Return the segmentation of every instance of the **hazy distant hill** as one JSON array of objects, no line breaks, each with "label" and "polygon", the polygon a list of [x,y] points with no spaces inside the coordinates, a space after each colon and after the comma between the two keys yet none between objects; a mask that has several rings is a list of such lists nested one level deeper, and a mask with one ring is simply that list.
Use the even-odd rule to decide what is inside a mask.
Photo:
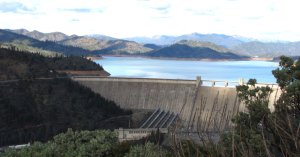
[{"label": "hazy distant hill", "polygon": [[191,33],[193,34],[189,34],[178,36],[155,36],[152,38],[143,37],[139,37],[127,38],[127,40],[130,40],[135,41],[139,43],[150,43],[158,45],[168,45],[173,44],[181,40],[191,40],[207,42],[211,42],[215,44],[224,46],[230,48],[240,44],[247,40],[246,39],[245,37],[242,41],[240,38],[238,38],[221,34],[207,34]]},{"label": "hazy distant hill", "polygon": [[99,50],[107,47],[106,41],[97,40],[97,39],[89,37],[78,36],[73,38],[72,38],[64,40],[65,41],[60,41],[59,43],[64,45],[68,45],[76,47],[78,47],[86,49],[93,51],[95,50]]},{"label": "hazy distant hill", "polygon": [[191,47],[206,47],[219,52],[228,52],[232,51],[222,46],[220,46],[210,42],[203,42],[191,40],[182,40],[178,42],[175,44],[180,44],[187,45]]},{"label": "hazy distant hill", "polygon": [[67,55],[83,55],[92,53],[91,51],[77,47],[62,45],[52,41],[42,41],[23,35],[11,32],[12,31],[2,30],[0,28],[0,43],[11,44],[16,46],[16,48],[22,47],[22,50],[31,51],[33,50],[29,48],[38,48],[38,49],[50,51],[60,53]]},{"label": "hazy distant hill", "polygon": [[230,48],[232,47],[240,44],[244,42],[243,41],[234,37],[221,34],[206,34],[192,33],[194,34],[183,35],[178,37],[179,40],[193,40],[207,42],[211,42],[217,45],[219,45]]},{"label": "hazy distant hill", "polygon": [[166,46],[162,46],[153,44],[145,44],[142,46],[155,50],[157,50],[164,47]]},{"label": "hazy distant hill", "polygon": [[21,29],[17,30],[10,30],[10,31],[30,37],[36,39],[40,41],[55,41],[56,43],[57,44],[66,45],[83,49],[91,51],[94,51],[95,53],[106,54],[128,54],[143,53],[151,51],[152,49],[148,47],[145,47],[141,44],[132,41],[122,40],[102,35],[77,36],[77,35],[68,36],[64,34],[59,32],[49,33],[43,33],[36,31],[29,32],[29,31],[24,29]]},{"label": "hazy distant hill", "polygon": [[249,43],[244,43],[234,47],[234,49],[233,47],[234,52],[245,55],[253,56],[266,57],[277,57],[281,55],[294,56],[300,56],[300,42],[288,42],[284,43],[276,42],[265,43],[261,42],[247,42]]},{"label": "hazy distant hill", "polygon": [[97,34],[93,34],[91,35],[86,35],[86,37],[90,37],[93,38],[100,40],[117,40],[117,38],[112,37],[104,35]]},{"label": "hazy distant hill", "polygon": [[127,40],[133,41],[144,44],[148,44],[163,45],[170,45],[176,43],[178,40],[173,36],[169,36],[164,35],[160,36],[155,36],[151,38],[147,37],[140,37],[124,38]]},{"label": "hazy distant hill", "polygon": [[205,43],[193,41],[188,41],[184,40],[170,46],[166,47],[160,49],[146,54],[147,55],[152,57],[156,57],[177,58],[185,58],[206,59],[239,59],[246,58],[248,57],[238,55],[233,53],[232,53],[225,48],[219,46],[212,43]]},{"label": "hazy distant hill", "polygon": [[106,54],[126,54],[143,53],[151,51],[153,49],[144,46],[135,42],[123,40],[117,40],[119,39],[113,40],[101,40],[89,37],[77,37],[69,39],[59,42],[65,45],[69,45],[77,47],[79,47],[93,51],[95,51],[95,53]]},{"label": "hazy distant hill", "polygon": [[107,47],[105,43],[101,42],[103,41],[92,37],[79,36],[75,35],[69,36],[65,34],[59,32],[49,33],[44,33],[36,31],[33,31],[31,32],[25,29],[19,29],[17,30],[8,30],[10,31],[19,34],[36,39],[40,41],[47,41],[45,40],[55,41],[60,44],[83,48],[83,49],[87,49],[92,51],[102,49]]},{"label": "hazy distant hill", "polygon": [[136,54],[149,52],[153,50],[153,49],[146,47],[141,44],[135,42],[123,40],[110,40],[108,41],[107,42],[107,47],[101,50],[97,51],[97,53],[104,54]]},{"label": "hazy distant hill", "polygon": [[44,33],[34,30],[35,31],[29,31],[25,29],[19,29],[15,30],[9,30],[15,33],[24,35],[41,41],[60,41],[65,40],[70,38],[75,37],[75,35],[71,36],[69,36],[65,34],[60,32]]}]

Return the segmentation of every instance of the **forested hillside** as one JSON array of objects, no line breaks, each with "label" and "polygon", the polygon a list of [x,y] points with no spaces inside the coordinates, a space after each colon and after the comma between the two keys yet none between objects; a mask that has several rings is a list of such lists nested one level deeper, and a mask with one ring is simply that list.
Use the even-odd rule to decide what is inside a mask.
[{"label": "forested hillside", "polygon": [[94,62],[78,56],[73,56],[65,57],[61,56],[51,57],[45,57],[39,54],[30,53],[26,52],[0,48],[0,80],[15,79],[23,79],[43,77],[47,77],[62,76],[61,74],[56,73],[56,70],[104,70],[101,66],[95,63]]},{"label": "forested hillside", "polygon": [[1,78],[0,85],[0,146],[15,144],[27,143],[33,141],[44,141],[49,139],[55,135],[64,131],[70,127],[76,130],[110,129],[127,126],[128,119],[124,118],[120,121],[110,122],[110,125],[103,125],[104,121],[110,118],[123,116],[131,113],[121,109],[113,102],[107,100],[87,88],[82,86],[66,77],[60,78],[61,74],[56,73],[57,69],[61,70],[68,69],[74,70],[78,69],[85,70],[102,70],[102,67],[90,61],[80,57],[59,57],[49,58],[36,54],[4,49],[0,49],[0,74]]},{"label": "forested hillside", "polygon": [[[0,84],[0,146],[12,144],[28,143],[28,142],[37,140],[42,141],[46,140],[55,135],[66,130],[68,128],[79,130],[85,129],[86,130],[98,129],[103,128],[102,121],[108,118],[128,114],[121,109],[113,102],[106,100],[99,95],[94,93],[90,90],[69,79],[54,79],[52,80],[43,80],[21,81],[10,83]],[[115,128],[123,126],[120,124],[115,124]],[[114,129],[112,128],[105,128],[108,129]]]}]

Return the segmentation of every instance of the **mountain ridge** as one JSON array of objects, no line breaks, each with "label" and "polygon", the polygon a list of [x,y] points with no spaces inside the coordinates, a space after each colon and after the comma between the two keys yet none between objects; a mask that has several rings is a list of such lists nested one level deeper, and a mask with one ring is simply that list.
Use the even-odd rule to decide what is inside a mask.
[{"label": "mountain ridge", "polygon": [[87,51],[91,51],[92,54],[126,54],[145,53],[154,50],[148,47],[145,47],[141,44],[131,41],[121,39],[117,39],[112,37],[101,35],[95,35],[81,36],[73,35],[69,36],[63,33],[59,32],[46,33],[42,33],[38,31],[29,31],[25,29],[21,29],[17,30],[8,30],[11,32],[22,35],[41,41],[52,41],[61,45],[75,47],[83,49]]},{"label": "mountain ridge", "polygon": [[[42,33],[38,31],[29,31],[25,29],[20,29],[16,30],[9,30],[16,33],[28,36],[37,40],[46,42],[51,41],[55,42],[60,45],[69,46],[80,48],[84,51],[88,52],[91,54],[106,54],[117,55],[122,54],[137,55],[145,53],[149,53],[172,45],[177,43],[178,44],[185,40],[191,42],[192,40],[195,42],[212,43],[219,46],[218,49],[211,48],[217,51],[234,53],[240,55],[245,55],[253,57],[277,57],[281,55],[294,56],[300,56],[300,42],[280,42],[282,41],[274,42],[266,42],[239,36],[232,36],[221,34],[206,34],[194,33],[178,36],[166,36],[168,35],[155,36],[151,38],[146,37],[142,37],[119,39],[99,34],[95,34],[83,36],[71,35],[69,36],[63,33],[58,32],[46,33]],[[23,44],[27,45],[29,41],[24,39]]]},{"label": "mountain ridge", "polygon": [[18,48],[23,47],[22,51],[23,50],[32,52],[29,50],[29,47],[32,47],[37,48],[43,50],[47,50],[51,52],[55,52],[60,53],[66,55],[81,55],[93,53],[91,51],[77,47],[70,46],[66,45],[62,45],[57,43],[53,41],[42,41],[20,34],[15,33],[10,31],[0,29],[0,43],[4,44],[8,44],[15,45],[17,49]]},{"label": "mountain ridge", "polygon": [[65,40],[74,36],[69,36],[63,33],[59,32],[43,33],[36,30],[30,31],[29,31],[25,29],[18,29],[14,30],[8,30],[15,33],[24,35],[32,38],[35,39],[42,41],[53,41],[55,42]]},{"label": "mountain ridge", "polygon": [[149,52],[150,53],[144,54],[150,57],[167,58],[176,58],[197,59],[208,59],[213,60],[217,59],[234,60],[243,59],[247,59],[248,57],[235,54],[231,52],[227,49],[212,43],[207,42],[203,42],[191,41],[183,40],[169,46]]},{"label": "mountain ridge", "polygon": [[263,57],[277,57],[282,55],[291,56],[300,56],[300,42],[289,42],[285,43],[281,42],[270,42],[266,43],[257,41],[251,41],[253,42],[249,42],[238,45],[232,48],[233,52],[240,54],[252,56]]},{"label": "mountain ridge", "polygon": [[[159,45],[170,45],[182,40],[191,40],[207,42],[211,42],[221,46],[227,47],[228,48],[233,47],[244,42],[243,40],[236,38],[235,37],[222,34],[206,34],[194,33],[190,33],[192,34],[188,34],[177,36],[169,36],[163,35],[159,36],[155,36],[151,38],[149,37],[139,37],[125,38],[128,40],[137,41],[135,42],[143,43],[147,43]],[[243,39],[246,40],[246,39],[247,38]]]}]

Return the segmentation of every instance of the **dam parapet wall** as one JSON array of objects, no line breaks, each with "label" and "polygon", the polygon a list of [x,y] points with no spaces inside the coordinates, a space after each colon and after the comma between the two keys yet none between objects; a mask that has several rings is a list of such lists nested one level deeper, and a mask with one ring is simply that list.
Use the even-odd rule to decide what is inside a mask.
[{"label": "dam parapet wall", "polygon": [[[159,109],[176,113],[178,113],[183,126],[187,129],[195,131],[220,131],[229,129],[231,125],[231,120],[239,111],[245,111],[245,105],[239,101],[235,87],[236,85],[243,84],[243,80],[241,80],[234,82],[207,80],[201,80],[201,77],[198,77],[194,80],[170,79],[130,78],[110,77],[73,77],[72,79],[89,88],[95,92],[100,94],[105,98],[113,101],[122,108],[127,109],[141,109],[154,110]],[[274,108],[273,105],[280,95],[280,90],[276,84],[257,84],[260,86],[270,86],[273,90],[273,91],[269,98],[271,111]]]}]

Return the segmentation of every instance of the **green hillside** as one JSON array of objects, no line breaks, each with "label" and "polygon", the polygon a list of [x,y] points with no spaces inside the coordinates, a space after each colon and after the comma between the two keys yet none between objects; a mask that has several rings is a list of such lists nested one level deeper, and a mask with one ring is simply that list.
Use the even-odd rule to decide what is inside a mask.
[{"label": "green hillside", "polygon": [[[33,141],[45,141],[57,134],[63,132],[68,128],[72,128],[76,130],[111,129],[127,126],[128,120],[125,116],[120,120],[116,120],[112,122],[107,122],[107,119],[127,115],[131,113],[121,109],[113,102],[107,100],[87,88],[82,86],[66,77],[61,78],[62,74],[55,73],[57,69],[88,70],[102,70],[102,67],[90,61],[80,57],[59,57],[49,58],[36,54],[15,51],[1,48],[0,51],[0,76],[1,78],[0,85],[0,146],[27,143]],[[106,126],[104,123],[110,123]],[[19,80],[11,80],[13,79],[21,79]]]},{"label": "green hillside", "polygon": [[45,57],[39,54],[25,52],[23,51],[19,51],[2,48],[0,48],[0,80],[15,79],[23,79],[43,77],[50,77],[61,76],[61,74],[57,74],[55,70],[98,70],[100,71],[104,69],[99,65],[94,62],[78,56],[71,56],[65,57],[61,56],[51,57]]}]

